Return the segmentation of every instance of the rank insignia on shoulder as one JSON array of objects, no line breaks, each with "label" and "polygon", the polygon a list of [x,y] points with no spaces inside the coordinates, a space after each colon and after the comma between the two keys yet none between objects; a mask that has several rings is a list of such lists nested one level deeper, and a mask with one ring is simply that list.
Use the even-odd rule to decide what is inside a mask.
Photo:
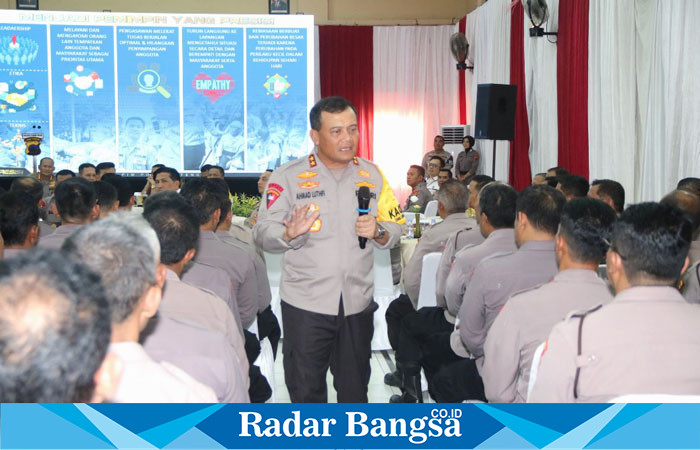
[{"label": "rank insignia on shoulder", "polygon": [[297,178],[304,179],[308,179],[316,177],[318,174],[315,172],[309,171],[307,170],[297,175]]},{"label": "rank insignia on shoulder", "polygon": [[373,184],[366,182],[368,181],[363,181],[361,182],[355,182],[356,186],[361,187],[375,188],[376,186]]},{"label": "rank insignia on shoulder", "polygon": [[357,156],[353,157],[353,161],[354,165],[359,165],[359,161],[357,157],[355,157]]},{"label": "rank insignia on shoulder", "polygon": [[312,167],[312,168],[317,166],[317,164],[315,156],[312,154],[310,154],[308,160],[309,158],[309,166]]},{"label": "rank insignia on shoulder", "polygon": [[313,189],[319,186],[320,186],[320,182],[314,181],[305,181],[307,182],[299,183],[298,182],[298,186],[303,189]]},{"label": "rank insignia on shoulder", "polygon": [[365,178],[370,178],[371,176],[369,172],[365,170],[359,170],[358,173],[359,176]]}]

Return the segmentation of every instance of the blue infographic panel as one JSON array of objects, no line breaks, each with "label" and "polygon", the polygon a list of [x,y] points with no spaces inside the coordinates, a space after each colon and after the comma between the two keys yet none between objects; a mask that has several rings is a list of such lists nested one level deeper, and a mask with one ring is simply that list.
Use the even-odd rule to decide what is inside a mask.
[{"label": "blue infographic panel", "polygon": [[247,131],[248,149],[246,155],[245,170],[257,172],[276,167],[307,153],[306,141],[307,137],[307,28],[248,28],[247,33],[247,104],[248,108],[247,121]]},{"label": "blue infographic panel", "polygon": [[51,64],[53,95],[53,109],[52,113],[53,129],[51,149],[57,167],[76,167],[85,162],[96,164],[102,161],[117,161],[115,142],[115,89],[114,66],[114,28],[106,26],[79,26],[51,25],[50,32],[52,47]]},{"label": "blue infographic panel", "polygon": [[179,30],[175,27],[117,27],[118,95],[118,115],[119,119],[118,142],[118,170],[129,171],[150,170],[152,165],[159,163],[182,170],[180,127]]},{"label": "blue infographic panel", "polygon": [[35,127],[41,127],[41,131],[47,135],[49,130],[49,99],[47,45],[47,25],[0,24],[0,167],[15,167],[31,169],[33,165],[32,159],[25,154],[25,146],[20,133]]},{"label": "blue infographic panel", "polygon": [[204,164],[218,165],[229,171],[238,171],[244,169],[245,154],[244,123],[244,81],[243,28],[186,28],[182,28],[183,54],[183,146],[184,168],[190,170],[198,170]]}]

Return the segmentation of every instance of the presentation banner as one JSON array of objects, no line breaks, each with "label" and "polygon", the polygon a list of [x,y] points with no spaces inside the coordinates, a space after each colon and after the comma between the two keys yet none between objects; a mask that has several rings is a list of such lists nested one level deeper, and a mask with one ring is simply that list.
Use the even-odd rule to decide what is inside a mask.
[{"label": "presentation banner", "polygon": [[283,404],[1,404],[0,411],[1,446],[5,449],[162,449],[357,449],[399,449],[422,448],[447,449],[528,449],[538,448],[569,449],[700,449],[700,404],[620,404],[409,404],[400,406],[388,404],[307,404],[303,405]]},{"label": "presentation banner", "polygon": [[198,173],[203,164],[221,165],[228,174],[261,172],[306,154],[310,149],[308,113],[314,102],[313,75],[313,15],[198,15],[59,12],[4,10],[0,22],[0,167],[32,169],[33,160],[25,154],[21,133],[40,127],[44,135],[41,156],[53,156],[57,170],[68,168],[74,170],[82,163],[115,162],[120,173],[145,174],[158,162],[186,173]]}]

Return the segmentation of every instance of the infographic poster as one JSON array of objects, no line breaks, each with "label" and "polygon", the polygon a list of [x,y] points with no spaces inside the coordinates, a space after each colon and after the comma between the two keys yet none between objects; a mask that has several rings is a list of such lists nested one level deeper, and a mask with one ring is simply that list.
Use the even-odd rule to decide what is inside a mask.
[{"label": "infographic poster", "polygon": [[256,172],[276,167],[307,153],[306,142],[308,125],[307,110],[305,106],[307,95],[307,30],[302,28],[248,28],[247,33],[247,104],[248,108],[247,137],[248,146],[245,170]]},{"label": "infographic poster", "polygon": [[225,28],[209,27],[205,28],[183,27],[183,34],[183,150],[184,168],[197,170],[204,164],[218,165],[229,171],[240,171],[245,168],[246,150],[244,131],[245,116],[244,97],[244,79],[243,28]]},{"label": "infographic poster", "polygon": [[176,27],[117,27],[118,93],[118,171],[150,171],[153,164],[160,163],[170,167],[181,168],[180,114],[179,43],[179,33]]},{"label": "infographic poster", "polygon": [[[26,155],[21,133],[30,131],[35,127],[41,127],[41,131],[47,135],[49,131],[49,103],[50,95],[48,81],[49,72],[47,54],[47,25],[14,24],[2,23],[0,27],[0,167],[12,167],[32,169],[33,165],[32,158]],[[46,139],[45,143],[49,145],[50,141]]]},{"label": "infographic poster", "polygon": [[116,161],[115,142],[115,88],[114,65],[114,28],[105,26],[77,26],[51,25],[50,32],[52,46],[51,63],[51,79],[53,90],[52,131],[51,148],[56,167],[76,167],[85,162],[96,164],[102,161]]}]

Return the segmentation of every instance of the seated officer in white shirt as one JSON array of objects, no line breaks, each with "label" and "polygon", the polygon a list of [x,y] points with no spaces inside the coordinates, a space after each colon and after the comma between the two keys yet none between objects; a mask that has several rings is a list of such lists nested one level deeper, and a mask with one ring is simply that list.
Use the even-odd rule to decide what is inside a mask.
[{"label": "seated officer in white shirt", "polygon": [[435,156],[429,160],[426,180],[426,186],[427,188],[433,196],[434,199],[436,199],[436,194],[439,189],[438,175],[441,169],[444,168],[445,162],[439,157]]}]

